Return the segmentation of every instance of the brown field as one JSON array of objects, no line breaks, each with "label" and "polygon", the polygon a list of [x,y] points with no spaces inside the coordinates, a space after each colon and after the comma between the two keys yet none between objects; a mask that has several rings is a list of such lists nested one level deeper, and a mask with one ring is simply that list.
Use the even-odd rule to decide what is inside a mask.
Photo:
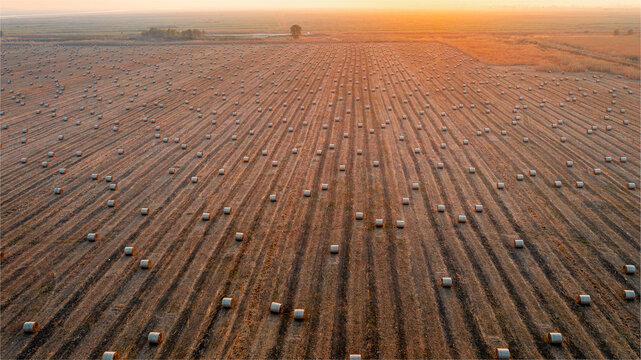
[{"label": "brown field", "polygon": [[[470,45],[444,36],[436,41],[388,42],[344,41],[276,42],[196,45],[80,46],[34,43],[4,44],[2,49],[1,130],[1,297],[0,358],[96,359],[106,351],[117,351],[122,358],[343,358],[358,353],[365,358],[492,358],[497,348],[509,348],[512,358],[640,358],[639,273],[623,274],[624,264],[639,266],[640,82],[633,78],[598,72],[561,73],[536,70],[536,65],[488,66]],[[42,328],[35,335],[22,332],[22,325],[36,320]],[[562,345],[546,343],[547,332],[561,332]],[[149,346],[147,334],[162,331],[164,342]],[[591,306],[576,305],[578,294],[591,295]],[[305,321],[293,320],[293,309],[305,309]],[[282,303],[283,313],[271,314],[270,302]],[[452,288],[440,287],[442,277],[452,277]],[[233,297],[232,308],[222,308],[222,297]],[[634,300],[624,300],[623,290],[634,290]],[[151,259],[150,269],[140,269],[141,259]],[[134,256],[123,255],[128,246],[136,247]],[[515,239],[524,239],[524,248],[514,248]],[[580,40],[557,39],[581,47]],[[86,241],[89,233],[99,234],[95,242]],[[339,245],[339,254],[330,254],[332,244]],[[202,213],[211,213],[211,221],[201,221]],[[104,177],[113,176],[114,192]],[[364,220],[355,220],[355,212],[364,212]]]}]

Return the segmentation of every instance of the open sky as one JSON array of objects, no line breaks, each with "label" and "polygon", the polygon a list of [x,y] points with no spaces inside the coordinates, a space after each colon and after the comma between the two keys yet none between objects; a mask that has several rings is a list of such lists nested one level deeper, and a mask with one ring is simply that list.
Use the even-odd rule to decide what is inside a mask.
[{"label": "open sky", "polygon": [[327,0],[305,1],[281,0],[181,0],[112,0],[108,1],[94,0],[26,0],[22,1],[0,1],[0,15],[10,15],[22,13],[28,14],[67,13],[112,11],[128,11],[197,10],[227,10],[288,9],[331,8],[409,9],[483,9],[490,10],[498,8],[560,7],[605,7],[609,8],[618,7],[639,7],[639,0],[486,0]]}]

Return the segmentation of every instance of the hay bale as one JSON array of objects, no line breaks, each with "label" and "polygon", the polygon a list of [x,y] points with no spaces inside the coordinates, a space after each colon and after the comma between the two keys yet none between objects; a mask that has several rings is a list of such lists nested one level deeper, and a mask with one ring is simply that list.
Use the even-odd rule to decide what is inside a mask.
[{"label": "hay bale", "polygon": [[143,269],[149,269],[151,265],[151,263],[149,259],[142,259],[140,262],[140,268]]},{"label": "hay bale", "polygon": [[355,217],[356,220],[363,220],[364,216],[363,212],[356,212]]},{"label": "hay bale", "polygon": [[451,277],[442,277],[440,281],[441,286],[445,288],[449,288],[452,287],[453,282]]},{"label": "hay bale", "polygon": [[577,304],[587,306],[591,304],[591,299],[590,295],[583,294],[579,294],[576,299],[576,302]]},{"label": "hay bale", "polygon": [[629,290],[623,290],[623,298],[626,300],[630,301],[635,299],[636,295],[636,294],[634,290],[627,289]]},{"label": "hay bale", "polygon": [[293,316],[295,320],[302,321],[305,319],[305,310],[303,309],[294,309]]},{"label": "hay bale", "polygon": [[276,302],[272,302],[270,305],[270,312],[273,313],[277,314],[281,313],[282,309],[282,304]]},{"label": "hay bale", "polygon": [[210,218],[210,213],[205,213],[207,212],[203,213],[202,213],[201,217],[202,221],[209,221],[211,217]]},{"label": "hay bale", "polygon": [[235,239],[236,241],[240,241],[244,240],[244,233],[238,232],[236,232],[235,235]]},{"label": "hay bale", "polygon": [[135,248],[133,247],[125,247],[124,250],[124,254],[127,256],[133,256],[135,252]]},{"label": "hay bale", "polygon": [[117,352],[113,351],[105,351],[102,356],[102,360],[115,360],[119,359],[119,355]]},{"label": "hay bale", "polygon": [[399,228],[404,228],[405,224],[406,223],[402,220],[397,220],[396,223],[396,227]]},{"label": "hay bale", "polygon": [[636,273],[636,266],[634,265],[624,265],[622,269],[622,271],[624,274],[631,275]]},{"label": "hay bale", "polygon": [[25,322],[23,325],[23,331],[26,333],[35,333],[40,330],[38,329],[40,328],[38,322],[34,321],[29,321],[31,322]]},{"label": "hay bale", "polygon": [[146,216],[150,214],[150,209],[148,208],[141,208],[141,214],[142,216]]},{"label": "hay bale", "polygon": [[562,342],[562,334],[557,332],[548,332],[546,336],[546,341],[551,344],[556,345],[560,345]]},{"label": "hay bale", "polygon": [[233,299],[230,297],[224,297],[222,300],[221,304],[223,308],[230,308],[232,307]]},{"label": "hay bale", "polygon": [[499,359],[510,359],[510,352],[508,348],[496,348],[495,355],[496,358]]},{"label": "hay bale", "polygon": [[383,219],[376,219],[375,222],[375,226],[378,227],[382,227],[384,223]]},{"label": "hay bale", "polygon": [[339,245],[333,244],[335,245],[330,245],[330,253],[333,254],[338,254],[339,252]]},{"label": "hay bale", "polygon": [[157,345],[161,343],[163,339],[162,334],[161,332],[150,332],[148,335],[148,343],[152,345]]}]

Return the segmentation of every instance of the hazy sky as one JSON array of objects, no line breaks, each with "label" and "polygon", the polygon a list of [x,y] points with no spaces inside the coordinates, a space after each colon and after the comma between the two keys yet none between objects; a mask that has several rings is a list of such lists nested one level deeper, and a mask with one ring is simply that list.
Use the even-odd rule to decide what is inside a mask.
[{"label": "hazy sky", "polygon": [[0,9],[6,14],[18,12],[46,13],[53,12],[127,11],[184,10],[218,10],[241,9],[286,9],[309,8],[387,8],[410,9],[474,9],[481,8],[489,10],[498,7],[532,7],[536,6],[553,7],[639,7],[639,0],[317,0],[311,1],[271,0],[123,0],[25,0],[21,1],[0,1]]}]

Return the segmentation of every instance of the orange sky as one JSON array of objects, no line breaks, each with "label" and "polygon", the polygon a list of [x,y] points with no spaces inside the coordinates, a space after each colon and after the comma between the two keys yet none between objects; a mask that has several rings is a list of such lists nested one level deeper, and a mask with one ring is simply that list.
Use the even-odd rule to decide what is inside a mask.
[{"label": "orange sky", "polygon": [[323,8],[380,8],[403,9],[483,9],[490,10],[498,8],[511,7],[515,8],[534,7],[639,7],[639,0],[491,0],[345,0],[327,0],[305,1],[279,0],[236,0],[232,1],[212,0],[113,0],[109,1],[89,0],[27,0],[25,1],[4,1],[0,2],[1,15],[19,12],[45,13],[50,12],[81,12],[104,11],[138,11],[173,10],[187,10],[272,9]]}]

